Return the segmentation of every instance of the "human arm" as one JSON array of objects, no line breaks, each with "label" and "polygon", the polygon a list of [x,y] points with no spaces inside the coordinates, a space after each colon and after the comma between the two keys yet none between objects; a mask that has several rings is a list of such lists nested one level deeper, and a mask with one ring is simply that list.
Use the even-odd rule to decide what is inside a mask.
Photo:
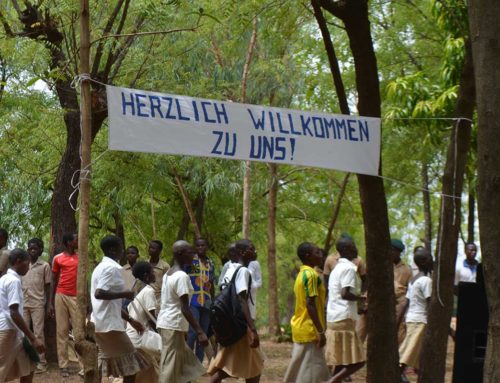
[{"label": "human arm", "polygon": [[341,298],[345,300],[352,301],[361,301],[366,299],[366,297],[364,296],[354,294],[351,290],[353,288],[350,286],[345,286],[347,287],[343,287],[341,291]]},{"label": "human arm", "polygon": [[104,300],[127,299],[132,300],[134,299],[134,292],[132,291],[127,290],[115,292],[98,288],[95,292],[93,296],[97,299]]},{"label": "human arm", "polygon": [[9,306],[9,310],[10,316],[15,325],[21,330],[30,341],[33,346],[36,350],[40,354],[45,352],[45,346],[41,341],[37,339],[24,320],[22,316],[19,312],[19,304],[13,304]]},{"label": "human arm", "polygon": [[262,276],[260,264],[256,261],[251,261],[248,267],[252,275],[252,288],[261,288],[262,286]]},{"label": "human arm", "polygon": [[50,290],[48,304],[47,314],[49,318],[54,318],[55,316],[54,302],[55,294],[57,287],[59,281],[60,273],[59,271],[55,272],[53,270],[52,278],[52,282],[50,286]]},{"label": "human arm", "polygon": [[208,339],[198,322],[194,317],[190,309],[189,304],[189,294],[185,294],[180,297],[181,307],[181,311],[184,316],[194,330],[197,334],[197,340],[200,345],[204,347],[208,346]]},{"label": "human arm", "polygon": [[347,268],[343,270],[339,276],[340,280],[341,292],[341,298],[345,300],[352,301],[359,301],[364,300],[367,298],[364,296],[354,294],[352,290],[354,290],[356,286],[356,268]]},{"label": "human arm", "polygon": [[318,347],[323,347],[326,343],[325,330],[322,326],[317,310],[316,305],[316,296],[309,296],[306,300],[306,305],[308,313],[315,327],[319,337],[318,342]]},{"label": "human arm", "polygon": [[144,327],[141,323],[130,316],[128,312],[124,309],[122,307],[121,314],[122,319],[129,323],[139,334],[142,334],[144,331]]},{"label": "human arm", "polygon": [[397,318],[397,328],[399,328],[408,309],[409,305],[409,299],[405,297],[405,301],[403,307],[400,311]]},{"label": "human arm", "polygon": [[248,304],[248,294],[246,290],[239,293],[238,296],[242,311],[246,321],[251,333],[250,347],[255,348],[259,346],[260,342],[256,327],[254,322],[251,316],[250,311]]}]

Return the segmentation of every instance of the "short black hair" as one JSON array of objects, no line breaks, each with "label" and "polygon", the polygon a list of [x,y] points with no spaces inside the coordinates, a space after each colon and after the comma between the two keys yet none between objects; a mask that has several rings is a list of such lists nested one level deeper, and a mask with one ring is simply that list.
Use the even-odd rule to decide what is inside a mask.
[{"label": "short black hair", "polygon": [[159,240],[152,240],[150,241],[158,245],[160,249],[161,252],[163,249],[163,243]]},{"label": "short black hair", "polygon": [[6,229],[2,228],[0,228],[0,237],[2,237],[6,239],[7,241],[8,237],[8,233]]},{"label": "short black hair", "polygon": [[250,246],[252,242],[250,240],[246,239],[241,239],[236,242],[235,245],[237,251],[240,252],[246,251]]},{"label": "short black hair", "polygon": [[303,261],[304,261],[305,257],[307,254],[311,254],[314,251],[315,245],[309,242],[304,242],[300,244],[297,249],[297,254],[300,260]]},{"label": "short black hair", "polygon": [[132,269],[132,273],[135,278],[139,279],[144,282],[143,278],[145,274],[149,274],[153,266],[148,262],[142,261],[140,261],[135,263]]},{"label": "short black hair", "polygon": [[103,238],[100,242],[100,246],[102,250],[105,254],[109,254],[110,250],[121,248],[119,247],[123,244],[120,238],[114,235],[108,235]]},{"label": "short black hair", "polygon": [[35,244],[37,245],[42,249],[44,248],[44,244],[42,240],[39,238],[36,237],[31,239],[28,242],[28,248],[31,244]]},{"label": "short black hair", "polygon": [[351,238],[341,237],[336,241],[336,250],[342,255],[346,249],[350,247],[354,242]]},{"label": "short black hair", "polygon": [[477,245],[473,242],[466,242],[464,245],[465,249],[467,246],[473,245],[472,246],[476,247],[477,250]]},{"label": "short black hair", "polygon": [[77,234],[73,233],[65,233],[62,238],[62,242],[64,246],[67,246],[68,243],[74,240],[74,239]]},{"label": "short black hair", "polygon": [[423,251],[419,252],[418,253],[414,255],[414,262],[419,268],[423,266],[427,260],[428,261],[430,257],[432,260],[432,256],[431,254],[427,249],[423,249]]},{"label": "short black hair", "polygon": [[8,258],[10,266],[14,266],[18,261],[24,261],[29,259],[29,255],[28,254],[24,249],[16,248],[11,251]]},{"label": "short black hair", "polygon": [[424,250],[425,248],[425,247],[421,245],[416,245],[418,246],[415,246],[413,251],[414,253],[420,250]]},{"label": "short black hair", "polygon": [[139,253],[139,250],[136,246],[132,245],[128,247],[127,247],[126,251],[127,253],[129,249],[132,249],[136,251],[136,253],[140,254]]},{"label": "short black hair", "polygon": [[194,242],[195,246],[199,241],[204,241],[208,246],[208,240],[204,239],[206,238],[200,237],[198,238],[196,238]]}]

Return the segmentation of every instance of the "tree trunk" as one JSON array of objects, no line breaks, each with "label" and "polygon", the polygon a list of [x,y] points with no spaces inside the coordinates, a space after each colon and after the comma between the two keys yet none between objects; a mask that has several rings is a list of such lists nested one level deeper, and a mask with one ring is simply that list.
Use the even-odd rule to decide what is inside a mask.
[{"label": "tree trunk", "polygon": [[[455,197],[441,197],[441,210],[436,255],[436,263],[433,276],[433,291],[428,312],[428,323],[421,354],[420,372],[418,382],[422,383],[433,382],[439,383],[444,381],[447,350],[448,332],[452,313],[454,296],[453,291],[455,267],[461,217],[461,199],[467,155],[470,143],[471,129],[470,121],[462,119],[455,122],[451,133],[442,183],[442,194]],[[454,114],[456,118],[461,117],[472,120],[475,102],[475,93],[472,58],[470,44],[467,39],[465,46],[465,57],[459,85],[459,93]]]},{"label": "tree trunk", "polygon": [[431,251],[432,239],[432,222],[431,207],[429,187],[428,166],[427,160],[424,159],[422,162],[421,172],[422,184],[422,194],[424,213],[425,232],[424,243],[426,249]]},{"label": "tree trunk", "polygon": [[176,170],[173,170],[174,177],[180,193],[185,206],[186,211],[189,217],[195,233],[195,238],[201,238],[201,234],[199,226],[193,209],[189,197],[186,192],[181,179]]},{"label": "tree trunk", "polygon": [[[381,178],[363,175],[357,175],[359,186],[365,234],[367,267],[370,271],[367,280],[369,306],[368,317],[367,382],[372,383],[386,382],[395,383],[400,381],[398,365],[393,266],[389,256],[390,242],[389,225],[384,186]],[[371,35],[367,1],[356,1],[336,2],[329,0],[318,0],[321,6],[343,21],[348,35],[355,66],[356,86],[358,93],[358,110],[361,116],[381,117],[379,84],[377,64]]]},{"label": "tree trunk", "polygon": [[346,173],[345,175],[338,194],[336,200],[333,210],[332,217],[328,228],[325,242],[324,249],[325,254],[328,254],[332,246],[333,230],[335,226],[339,214],[342,201],[345,194],[346,188],[350,177],[350,173]]},{"label": "tree trunk", "polygon": [[471,190],[472,186],[470,185],[469,184],[468,205],[468,212],[467,241],[469,243],[473,243],[475,240],[475,196],[473,191]]},{"label": "tree trunk", "polygon": [[269,177],[271,184],[269,189],[268,202],[268,255],[267,260],[268,266],[269,296],[269,334],[278,336],[281,332],[280,327],[279,310],[277,276],[276,247],[276,222],[277,200],[278,186],[277,169],[277,165],[273,163],[269,163]]},{"label": "tree trunk", "polygon": [[500,12],[500,3],[496,0],[470,0],[469,5],[469,15],[473,54],[475,65],[475,82],[477,90],[478,130],[478,183],[477,192],[481,248],[485,277],[485,281],[489,310],[489,323],[486,358],[484,366],[484,383],[500,382],[500,293],[498,287],[500,283],[500,265],[498,261],[498,251],[500,247],[500,227],[499,223],[500,211],[500,142],[497,137],[500,130],[500,67],[499,63],[500,51],[500,24],[497,19]]}]

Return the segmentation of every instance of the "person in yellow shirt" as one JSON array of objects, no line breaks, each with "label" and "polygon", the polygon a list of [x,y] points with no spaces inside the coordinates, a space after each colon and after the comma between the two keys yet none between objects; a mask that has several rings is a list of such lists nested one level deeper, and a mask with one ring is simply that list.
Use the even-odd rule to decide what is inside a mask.
[{"label": "person in yellow shirt", "polygon": [[318,383],[326,381],[329,377],[329,373],[326,363],[323,349],[326,343],[325,332],[326,327],[325,312],[325,286],[314,267],[321,267],[323,258],[319,247],[309,242],[304,242],[298,246],[297,254],[303,264],[300,269],[294,285],[295,305],[295,311],[291,321],[293,345],[291,360],[285,375],[285,383]]}]

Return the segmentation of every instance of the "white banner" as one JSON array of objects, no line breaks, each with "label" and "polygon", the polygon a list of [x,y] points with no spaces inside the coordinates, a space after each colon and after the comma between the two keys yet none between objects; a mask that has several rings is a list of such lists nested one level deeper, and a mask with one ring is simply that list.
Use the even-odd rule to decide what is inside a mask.
[{"label": "white banner", "polygon": [[172,154],[279,163],[326,168],[371,175],[378,175],[380,152],[380,118],[375,118],[328,114],[204,99],[107,86],[109,125],[109,149],[114,150]]}]

